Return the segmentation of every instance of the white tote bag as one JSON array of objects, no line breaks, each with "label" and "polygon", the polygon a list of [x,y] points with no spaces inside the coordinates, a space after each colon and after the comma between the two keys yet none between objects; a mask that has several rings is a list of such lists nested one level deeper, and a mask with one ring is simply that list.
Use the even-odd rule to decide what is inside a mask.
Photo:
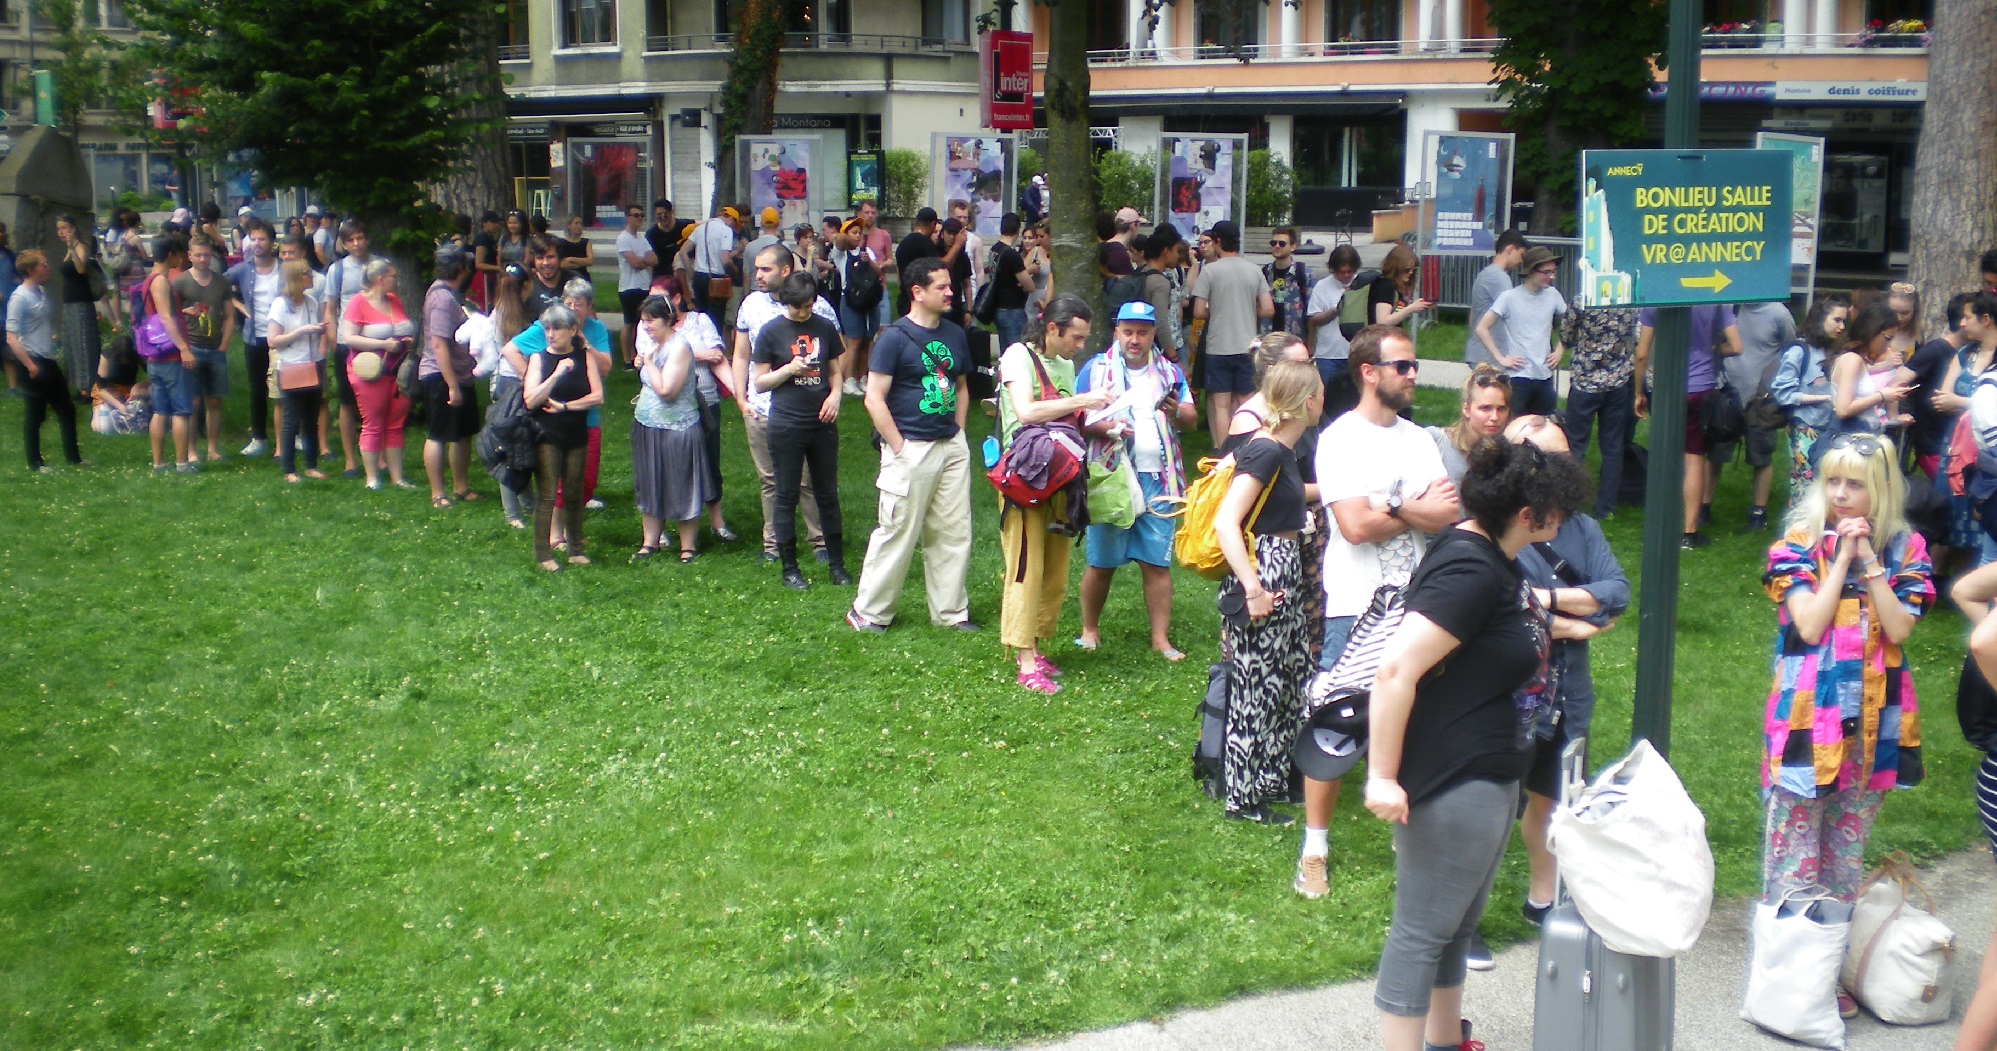
[{"label": "white tote bag", "polygon": [[[1841,972],[1843,984],[1853,997],[1882,1021],[1893,1025],[1924,1025],[1946,1021],[1952,1013],[1955,976],[1954,933],[1933,914],[1933,900],[1916,878],[1904,854],[1895,854],[1872,875],[1855,906],[1848,951]],[[1908,900],[1908,888],[1919,889],[1929,908],[1922,910]]]},{"label": "white tote bag", "polygon": [[1693,947],[1710,916],[1715,871],[1702,815],[1665,759],[1643,740],[1623,759],[1603,770],[1570,804],[1557,808],[1551,817],[1547,842],[1571,895],[1583,917],[1608,948],[1624,954],[1670,958]]},{"label": "white tote bag", "polygon": [[1829,896],[1819,888],[1792,891],[1773,902],[1758,902],[1752,905],[1750,962],[1740,1017],[1781,1036],[1815,1046],[1838,1049],[1845,1047],[1845,1024],[1838,1012],[1836,996],[1838,978],[1851,928],[1851,906]]}]

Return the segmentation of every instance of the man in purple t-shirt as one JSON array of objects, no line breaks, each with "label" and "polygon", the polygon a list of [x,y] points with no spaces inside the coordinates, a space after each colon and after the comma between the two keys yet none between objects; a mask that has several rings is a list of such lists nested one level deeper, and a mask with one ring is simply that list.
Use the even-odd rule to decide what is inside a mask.
[{"label": "man in purple t-shirt", "polygon": [[[1710,498],[1710,480],[1705,457],[1710,448],[1700,423],[1704,403],[1719,382],[1716,355],[1729,357],[1741,354],[1742,347],[1731,305],[1703,305],[1690,308],[1687,366],[1687,409],[1685,423],[1683,497],[1684,527],[1681,546],[1688,550],[1707,546],[1711,539],[1699,531],[1701,512]],[[1635,409],[1638,418],[1648,419],[1649,405],[1646,377],[1656,331],[1656,309],[1646,308],[1639,313],[1639,337],[1633,360],[1636,378]]]},{"label": "man in purple t-shirt", "polygon": [[[473,271],[472,259],[453,244],[438,248],[433,262],[436,278],[425,296],[423,312],[424,341],[418,373],[427,403],[428,434],[423,448],[433,507],[444,508],[455,502],[483,499],[469,487],[469,462],[472,446],[483,423],[473,379],[474,363],[468,347],[455,341],[457,328],[466,318],[461,297]],[[446,467],[452,488],[446,490]]]}]

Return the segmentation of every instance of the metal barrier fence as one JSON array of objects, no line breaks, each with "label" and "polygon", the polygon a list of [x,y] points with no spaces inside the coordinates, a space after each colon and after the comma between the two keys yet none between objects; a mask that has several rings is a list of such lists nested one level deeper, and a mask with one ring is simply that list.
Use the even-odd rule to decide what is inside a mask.
[{"label": "metal barrier fence", "polygon": [[[1476,275],[1490,262],[1489,256],[1437,255],[1424,259],[1423,294],[1445,309],[1467,310]],[[1561,254],[1559,273],[1554,287],[1569,297],[1578,286],[1580,240],[1573,238],[1530,237],[1532,245],[1547,247]]]}]

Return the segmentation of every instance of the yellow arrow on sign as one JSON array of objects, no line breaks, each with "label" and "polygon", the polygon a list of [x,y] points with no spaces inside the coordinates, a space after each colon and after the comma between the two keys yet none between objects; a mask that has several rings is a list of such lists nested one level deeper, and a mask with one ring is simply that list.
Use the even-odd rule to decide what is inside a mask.
[{"label": "yellow arrow on sign", "polygon": [[1716,269],[1711,277],[1681,277],[1679,280],[1682,287],[1691,288],[1703,288],[1709,290],[1716,295],[1720,293],[1732,283],[1730,279]]}]

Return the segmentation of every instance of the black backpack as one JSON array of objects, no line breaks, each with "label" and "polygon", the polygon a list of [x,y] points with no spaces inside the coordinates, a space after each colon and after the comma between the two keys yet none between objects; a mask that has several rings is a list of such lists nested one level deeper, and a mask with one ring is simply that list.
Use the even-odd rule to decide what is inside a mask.
[{"label": "black backpack", "polygon": [[864,314],[873,311],[881,302],[884,292],[884,287],[879,273],[856,252],[849,255],[846,270],[843,278],[845,302],[853,311]]},{"label": "black backpack", "polygon": [[1113,320],[1124,304],[1135,301],[1148,301],[1145,289],[1149,277],[1160,272],[1147,266],[1110,280],[1105,289],[1105,316]]},{"label": "black backpack", "polygon": [[1218,800],[1224,797],[1224,758],[1227,693],[1230,676],[1228,663],[1222,662],[1208,666],[1206,689],[1197,708],[1200,730],[1192,751],[1192,776],[1198,781],[1209,798]]}]

